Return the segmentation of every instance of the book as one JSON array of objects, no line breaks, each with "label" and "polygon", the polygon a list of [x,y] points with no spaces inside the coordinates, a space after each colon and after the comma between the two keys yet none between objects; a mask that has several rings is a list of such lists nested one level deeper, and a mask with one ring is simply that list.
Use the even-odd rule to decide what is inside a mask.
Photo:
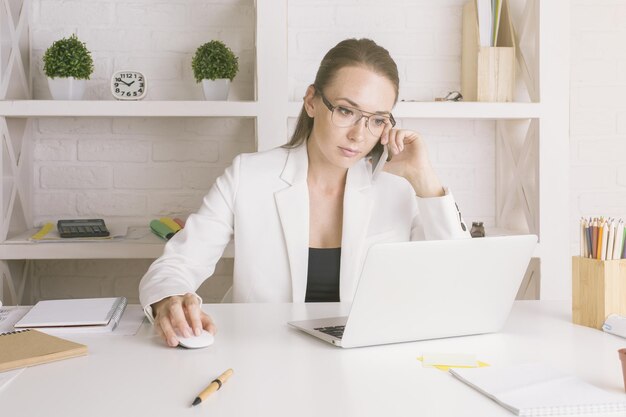
[{"label": "book", "polygon": [[576,377],[564,374],[545,365],[533,363],[503,367],[467,368],[450,369],[450,373],[465,383],[517,415],[522,416],[550,416],[563,415],[620,412],[626,411],[626,399],[623,393],[619,394],[605,391],[581,380]]},{"label": "book", "polygon": [[0,334],[0,372],[59,360],[79,356],[86,355],[88,351],[87,346],[43,333],[36,330],[27,329],[13,332]]},{"label": "book", "polygon": [[493,28],[493,12],[491,0],[474,0],[476,4],[478,22],[479,40],[481,46],[486,47],[492,46]]},{"label": "book", "polygon": [[127,304],[126,297],[116,297],[114,298],[99,298],[52,300],[40,301],[15,324],[15,328],[37,328],[46,329],[74,327],[81,331],[96,330],[112,331],[117,325]]},{"label": "book", "polygon": [[497,48],[498,44],[498,36],[500,25],[501,18],[502,2],[505,0],[492,0],[492,5],[493,27],[491,45]]}]

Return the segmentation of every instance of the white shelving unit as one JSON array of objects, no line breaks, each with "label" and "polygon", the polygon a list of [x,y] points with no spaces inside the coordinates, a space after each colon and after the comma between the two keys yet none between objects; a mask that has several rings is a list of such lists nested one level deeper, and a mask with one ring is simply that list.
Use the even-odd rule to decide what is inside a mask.
[{"label": "white shelving unit", "polygon": [[[89,259],[156,258],[162,251],[163,243],[154,238],[130,242],[41,244],[25,243],[20,236],[33,227],[30,214],[32,177],[30,141],[32,121],[40,117],[235,117],[254,118],[256,122],[256,144],[259,151],[282,145],[287,139],[287,119],[297,117],[302,103],[288,101],[287,40],[287,0],[256,0],[256,100],[247,102],[165,101],[118,102],[110,100],[71,102],[32,100],[29,66],[30,52],[28,33],[28,1],[0,0],[0,26],[4,27],[2,37],[9,36],[0,46],[0,129],[3,181],[0,196],[0,280],[0,297],[10,303],[19,303],[32,259]],[[569,59],[561,46],[569,44],[569,5],[567,0],[520,0],[522,5],[521,21],[514,21],[518,46],[518,71],[531,99],[531,103],[492,103],[400,102],[394,111],[396,118],[461,119],[491,119],[497,121],[496,203],[498,228],[539,234],[541,245],[535,256],[541,257],[542,298],[568,298],[569,267],[568,192],[567,174],[569,170],[568,127],[569,80],[563,74],[569,74]],[[2,291],[8,291],[8,297],[3,297]],[[230,248],[226,255],[234,256]],[[20,10],[16,18],[16,6]]]},{"label": "white shelving unit", "polygon": [[169,117],[258,117],[258,102],[234,102],[230,101],[222,102],[198,101],[151,101],[119,102],[111,100],[103,101],[67,101],[45,100],[18,100],[14,101],[0,101],[0,113],[4,117],[24,118],[37,117]]}]

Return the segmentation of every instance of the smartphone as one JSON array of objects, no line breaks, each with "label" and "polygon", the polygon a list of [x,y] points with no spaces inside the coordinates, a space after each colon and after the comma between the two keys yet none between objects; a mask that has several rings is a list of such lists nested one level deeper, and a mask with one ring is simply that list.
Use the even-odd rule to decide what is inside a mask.
[{"label": "smartphone", "polygon": [[371,155],[372,171],[372,180],[375,181],[378,177],[382,171],[384,166],[388,159],[389,154],[387,145],[383,145],[379,142],[374,148]]}]

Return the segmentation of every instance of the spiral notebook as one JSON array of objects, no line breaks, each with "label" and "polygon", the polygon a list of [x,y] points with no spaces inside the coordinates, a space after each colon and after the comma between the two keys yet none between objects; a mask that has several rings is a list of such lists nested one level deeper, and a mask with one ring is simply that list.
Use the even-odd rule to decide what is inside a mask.
[{"label": "spiral notebook", "polygon": [[0,333],[0,372],[59,360],[74,357],[85,355],[87,354],[87,346],[34,330],[28,329],[7,333]]},{"label": "spiral notebook", "polygon": [[100,298],[53,300],[40,301],[20,320],[15,324],[15,328],[37,328],[47,332],[60,332],[64,333],[71,332],[105,332],[114,330],[119,322],[127,304],[127,300],[124,296],[114,298]]},{"label": "spiral notebook", "polygon": [[626,397],[623,393],[619,394],[605,391],[587,383],[573,376],[563,374],[542,364],[525,364],[505,367],[465,368],[449,369],[451,374],[470,386],[519,416],[551,416],[601,413],[622,412],[626,411]]}]

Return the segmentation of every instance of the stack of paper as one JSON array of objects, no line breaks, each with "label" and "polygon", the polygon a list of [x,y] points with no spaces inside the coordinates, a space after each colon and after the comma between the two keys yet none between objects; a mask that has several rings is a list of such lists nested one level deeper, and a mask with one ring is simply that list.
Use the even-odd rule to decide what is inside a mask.
[{"label": "stack of paper", "polygon": [[622,412],[626,411],[626,396],[619,394],[604,391],[575,377],[565,375],[542,364],[527,364],[505,367],[465,368],[450,369],[450,373],[478,391],[494,400],[501,405],[516,414],[522,416],[538,416]]}]

